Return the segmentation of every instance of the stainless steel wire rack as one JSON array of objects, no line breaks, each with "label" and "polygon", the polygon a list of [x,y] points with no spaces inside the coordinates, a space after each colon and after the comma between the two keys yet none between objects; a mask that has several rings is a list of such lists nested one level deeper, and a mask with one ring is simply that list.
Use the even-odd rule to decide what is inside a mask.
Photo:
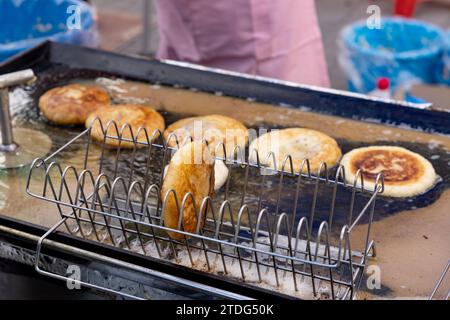
[{"label": "stainless steel wire rack", "polygon": [[[440,275],[438,280],[429,298],[429,300],[433,300],[441,289],[445,287],[444,286],[445,280],[450,269],[450,259],[445,266],[441,274]],[[444,289],[442,291],[444,300],[450,300],[450,289],[445,293]]]},{"label": "stainless steel wire rack", "polygon": [[[214,196],[204,198],[202,203],[195,203],[192,193],[186,194],[178,204],[180,218],[188,200],[193,201],[198,214],[197,232],[184,232],[181,217],[177,230],[165,227],[162,216],[169,197],[178,197],[172,189],[162,198],[160,192],[164,176],[164,170],[176,148],[170,148],[160,132],[148,132],[141,127],[136,133],[127,124],[120,128],[113,121],[104,125],[97,119],[104,136],[103,143],[93,142],[90,128],[82,132],[47,158],[34,160],[29,172],[26,192],[33,197],[54,203],[62,219],[42,237],[38,244],[35,267],[38,272],[64,281],[66,277],[43,270],[39,265],[39,256],[47,237],[61,227],[71,234],[221,277],[228,277],[241,283],[303,299],[354,299],[361,285],[368,257],[375,254],[374,243],[371,239],[371,228],[377,195],[383,191],[383,175],[378,175],[374,190],[365,189],[361,171],[352,185],[346,183],[344,167],[329,169],[324,162],[317,172],[311,172],[308,159],[303,160],[301,170],[294,172],[291,157],[286,157],[281,170],[276,169],[275,157],[271,153],[273,167],[263,166],[256,151],[256,162],[248,161],[244,150],[235,149],[237,156],[227,156],[223,144],[223,157],[216,157],[216,161],[225,161],[229,171],[227,182]],[[83,153],[84,163],[70,164],[66,155],[78,150]],[[118,139],[119,147],[113,149],[106,146],[106,139]],[[119,293],[114,290],[79,281],[84,286]],[[167,235],[168,231],[181,235],[183,240],[175,240]],[[123,142],[134,144],[132,149],[120,148]]]}]

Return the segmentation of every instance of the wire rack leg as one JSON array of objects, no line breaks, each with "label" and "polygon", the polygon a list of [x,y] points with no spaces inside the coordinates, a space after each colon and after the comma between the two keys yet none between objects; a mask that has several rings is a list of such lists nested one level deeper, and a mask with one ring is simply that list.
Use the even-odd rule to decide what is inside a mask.
[{"label": "wire rack leg", "polygon": [[135,300],[145,300],[141,298],[131,295],[102,287],[75,279],[70,278],[57,274],[49,272],[44,270],[39,267],[39,263],[41,256],[42,247],[44,242],[48,236],[57,230],[60,226],[66,222],[67,218],[64,218],[47,231],[38,241],[36,251],[35,261],[34,266],[35,270],[40,274],[46,276],[66,282],[69,281],[75,284],[92,289],[98,290],[109,293],[121,296],[127,298]]},{"label": "wire rack leg", "polygon": [[[450,268],[450,260],[449,260],[441,275],[434,288],[429,298],[429,300],[433,300],[433,299],[443,282]],[[445,300],[449,300],[450,298],[450,289],[445,298]]]}]

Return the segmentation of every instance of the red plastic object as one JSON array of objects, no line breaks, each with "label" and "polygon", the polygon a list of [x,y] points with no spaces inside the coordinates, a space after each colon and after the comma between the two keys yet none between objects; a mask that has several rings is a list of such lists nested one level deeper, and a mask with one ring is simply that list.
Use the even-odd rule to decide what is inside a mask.
[{"label": "red plastic object", "polygon": [[395,7],[395,14],[407,17],[412,17],[414,14],[416,5],[418,1],[416,0],[396,0]]},{"label": "red plastic object", "polygon": [[390,86],[390,82],[388,78],[379,78],[377,82],[377,88],[380,90],[385,90],[389,88]]}]

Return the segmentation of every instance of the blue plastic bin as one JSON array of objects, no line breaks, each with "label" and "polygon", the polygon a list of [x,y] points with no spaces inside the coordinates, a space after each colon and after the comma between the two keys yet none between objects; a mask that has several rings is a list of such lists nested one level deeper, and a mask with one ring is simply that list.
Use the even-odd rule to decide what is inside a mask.
[{"label": "blue plastic bin", "polygon": [[413,82],[421,81],[434,84],[437,80],[437,70],[442,59],[444,48],[444,32],[439,28],[421,21],[396,17],[381,19],[381,29],[369,29],[364,21],[355,23],[343,29],[340,35],[341,50],[339,60],[348,77],[350,90],[365,93],[375,90],[377,80],[381,77],[388,77],[391,81],[393,91],[398,87]]},{"label": "blue plastic bin", "polygon": [[437,76],[440,83],[450,86],[450,30],[448,30],[446,34],[445,51],[439,70],[438,68]]},{"label": "blue plastic bin", "polygon": [[[28,49],[46,40],[51,40],[64,43],[69,43],[93,47],[98,46],[99,40],[95,10],[89,5],[83,1],[75,0],[0,0],[0,62],[21,51]],[[70,18],[74,12],[72,5],[78,5],[77,10],[80,14],[80,29],[69,29],[67,25],[67,21],[73,21]]]}]

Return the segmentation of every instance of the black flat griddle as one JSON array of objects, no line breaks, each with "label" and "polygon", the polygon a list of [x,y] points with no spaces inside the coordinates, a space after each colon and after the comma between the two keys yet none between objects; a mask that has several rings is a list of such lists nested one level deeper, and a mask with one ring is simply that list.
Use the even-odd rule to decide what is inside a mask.
[{"label": "black flat griddle", "polygon": [[[366,99],[357,96],[316,90],[310,88],[288,86],[278,82],[264,81],[169,64],[155,60],[148,60],[74,46],[46,42],[39,46],[16,56],[0,65],[0,74],[31,68],[38,74],[48,69],[69,68],[74,70],[74,78],[87,76],[91,73],[96,75],[115,76],[127,79],[156,83],[163,85],[193,88],[212,93],[220,90],[224,95],[239,98],[252,98],[259,102],[274,104],[286,103],[295,107],[308,107],[313,112],[353,119],[377,119],[384,123],[394,124],[405,124],[413,128],[419,128],[425,131],[444,134],[450,134],[450,113],[415,109],[393,103]],[[289,298],[284,295],[251,286],[222,277],[206,274],[151,258],[145,257],[112,247],[67,235],[63,233],[54,233],[49,238],[53,240],[140,266],[160,271],[180,277],[253,298]],[[18,230],[39,236],[45,233],[45,228],[0,216],[0,224]],[[13,241],[33,247],[28,241],[17,238]],[[57,252],[49,252],[57,256],[65,253]],[[58,78],[51,81],[57,82]]]}]

